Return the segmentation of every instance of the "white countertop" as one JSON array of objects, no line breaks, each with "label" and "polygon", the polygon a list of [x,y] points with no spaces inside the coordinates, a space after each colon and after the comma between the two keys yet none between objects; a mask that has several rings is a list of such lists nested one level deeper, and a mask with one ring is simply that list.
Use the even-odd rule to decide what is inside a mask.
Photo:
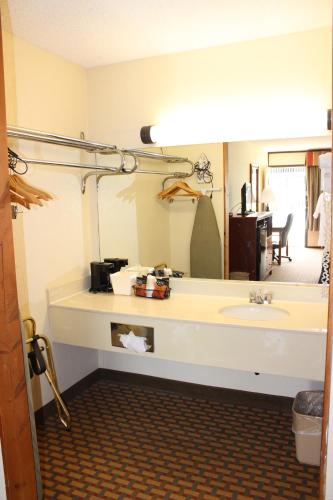
[{"label": "white countertop", "polygon": [[[104,313],[137,316],[154,319],[161,319],[218,325],[241,326],[251,328],[271,330],[298,331],[319,334],[325,334],[327,329],[327,304],[322,302],[272,300],[272,305],[287,311],[289,316],[276,320],[248,320],[234,319],[223,315],[218,311],[223,307],[234,305],[248,304],[248,298],[178,293],[172,293],[170,298],[163,300],[151,299],[132,296],[127,296],[99,293],[95,294],[84,291],[49,303],[51,307],[57,307]],[[257,307],[265,307],[264,304]]]}]

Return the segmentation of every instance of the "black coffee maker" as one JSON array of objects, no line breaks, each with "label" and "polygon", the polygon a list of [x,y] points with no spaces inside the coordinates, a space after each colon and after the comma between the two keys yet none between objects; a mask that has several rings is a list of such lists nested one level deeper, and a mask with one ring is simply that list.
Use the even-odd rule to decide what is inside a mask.
[{"label": "black coffee maker", "polygon": [[111,292],[113,291],[111,282],[110,278],[110,274],[120,271],[121,267],[128,265],[128,259],[114,258],[108,258],[101,262],[90,262],[91,276],[91,286],[89,291],[93,293],[102,292]]},{"label": "black coffee maker", "polygon": [[121,268],[127,266],[128,264],[128,259],[120,258],[105,258],[104,261],[106,263],[110,263],[114,265],[112,273],[114,273],[120,271]]}]

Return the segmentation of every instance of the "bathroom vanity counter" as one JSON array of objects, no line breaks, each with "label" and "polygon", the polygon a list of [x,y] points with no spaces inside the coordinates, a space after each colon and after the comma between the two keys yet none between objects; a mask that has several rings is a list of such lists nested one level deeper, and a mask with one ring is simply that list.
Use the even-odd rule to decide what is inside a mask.
[{"label": "bathroom vanity counter", "polygon": [[[51,303],[51,308],[57,307],[108,314],[125,315],[128,322],[128,316],[133,316],[143,318],[191,322],[216,325],[226,325],[230,327],[242,327],[254,329],[269,329],[289,331],[299,331],[317,334],[325,334],[327,326],[327,304],[323,302],[284,301],[280,300],[272,301],[272,307],[289,313],[279,319],[270,319],[262,320],[233,318],[223,314],[223,309],[229,306],[239,305],[243,306],[249,304],[248,298],[178,293],[172,293],[169,299],[161,300],[130,296],[126,296],[100,293],[95,295],[86,291]],[[271,307],[264,304],[254,306],[263,309]]]},{"label": "bathroom vanity counter", "polygon": [[[205,281],[195,280],[189,284],[184,279],[172,285],[173,290],[170,298],[165,300],[107,294],[92,294],[87,291],[76,293],[72,290],[70,294],[50,294],[49,318],[53,340],[57,342],[119,353],[181,362],[258,373],[287,376],[319,381],[324,379],[327,310],[326,301],[320,297],[321,289],[308,287],[269,285],[274,297],[272,307],[284,310],[284,316],[279,319],[254,320],[233,318],[221,313],[221,309],[230,306],[245,306],[247,313],[249,304],[248,293],[253,284],[210,283],[206,286]],[[111,329],[112,324],[124,325],[128,332],[131,326],[148,327],[153,334],[153,352],[136,353],[115,345],[112,340]],[[254,305],[261,310],[267,310],[270,306]]]}]

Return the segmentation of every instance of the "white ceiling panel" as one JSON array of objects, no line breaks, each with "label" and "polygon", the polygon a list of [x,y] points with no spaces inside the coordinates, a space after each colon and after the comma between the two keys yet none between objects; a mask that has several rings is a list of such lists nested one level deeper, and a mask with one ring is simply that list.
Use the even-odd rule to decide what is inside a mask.
[{"label": "white ceiling panel", "polygon": [[16,35],[38,46],[86,67],[90,67],[219,45],[311,29],[331,25],[331,0],[8,0],[8,8],[5,13],[5,25]]}]

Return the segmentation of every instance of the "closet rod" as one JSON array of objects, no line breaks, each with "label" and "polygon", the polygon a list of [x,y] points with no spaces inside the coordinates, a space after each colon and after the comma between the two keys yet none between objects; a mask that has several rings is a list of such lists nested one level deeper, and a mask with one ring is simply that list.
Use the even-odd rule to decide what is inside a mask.
[{"label": "closet rod", "polygon": [[139,157],[144,158],[161,160],[165,161],[169,163],[183,163],[188,161],[188,158],[183,157],[179,157],[171,155],[164,154],[152,152],[148,152],[143,150],[135,149],[122,149],[123,154],[130,154]]},{"label": "closet rod", "polygon": [[[119,151],[115,145],[112,145],[79,139],[45,132],[22,128],[20,127],[8,126],[7,131],[7,136],[14,138],[34,141],[52,144],[83,149],[90,152],[96,152],[102,154],[115,154]],[[123,149],[121,153],[143,158],[160,160],[170,163],[182,163],[187,161],[187,158],[164,154],[149,152],[138,149]]]},{"label": "closet rod", "polygon": [[119,169],[115,167],[100,166],[87,164],[83,164],[70,162],[56,161],[45,160],[27,159],[23,158],[20,160],[28,164],[46,165],[53,166],[60,166],[71,167],[75,168],[86,169],[102,171],[106,171],[111,173],[115,173],[119,172]]},{"label": "closet rod", "polygon": [[10,137],[21,139],[34,141],[71,147],[84,149],[91,152],[107,152],[111,153],[117,150],[116,146],[79,139],[55,134],[32,130],[23,128],[9,126],[7,129],[7,136]]},{"label": "closet rod", "polygon": [[[134,171],[134,173],[142,174],[163,175],[168,175],[166,179],[182,178],[182,179],[190,177],[194,174],[194,165],[192,161],[184,159],[184,163],[189,163],[191,166],[191,172],[179,172],[175,171],[169,172],[158,171],[142,169],[139,168]],[[81,187],[81,191],[83,195],[85,192],[87,179],[95,174],[97,178],[96,182],[98,187],[100,179],[105,176],[119,175],[123,175],[133,173],[133,171],[127,171],[125,168],[121,171],[114,172],[109,169],[109,171],[100,173],[96,172],[89,172],[85,174],[82,178]],[[126,155],[125,151],[122,152]]]}]

